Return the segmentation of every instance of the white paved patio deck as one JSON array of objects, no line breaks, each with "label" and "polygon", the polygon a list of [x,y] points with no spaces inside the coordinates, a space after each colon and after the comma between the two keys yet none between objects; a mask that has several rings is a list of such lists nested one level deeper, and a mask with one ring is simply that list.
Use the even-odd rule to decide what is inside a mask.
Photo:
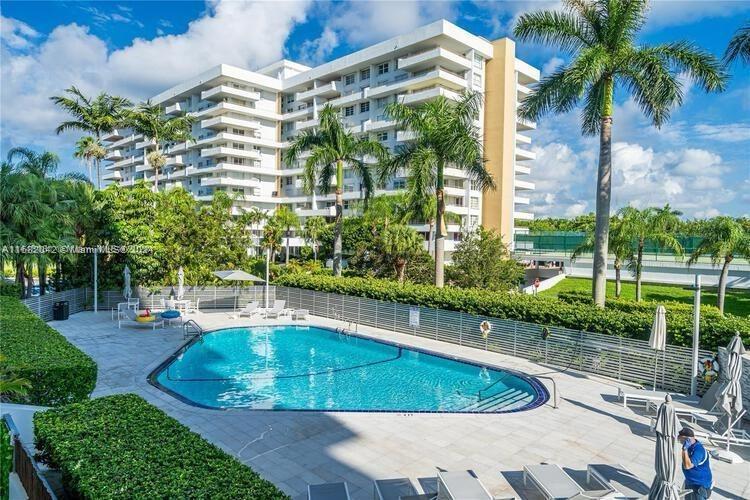
[{"label": "white paved patio deck", "polygon": [[[525,360],[361,326],[359,333],[531,373],[552,375],[562,395],[559,410],[548,406],[513,414],[412,414],[218,410],[201,409],[178,401],[147,383],[147,375],[183,343],[181,328],[156,329],[125,327],[118,329],[109,312],[73,314],[68,321],[49,323],[96,360],[99,366],[99,379],[93,397],[126,392],[137,393],[242,461],[297,499],[306,498],[306,484],[346,480],[355,499],[372,499],[372,479],[407,477],[429,489],[437,467],[448,470],[473,470],[494,495],[536,499],[538,494],[523,487],[521,470],[525,464],[556,462],[581,479],[588,463],[622,463],[649,485],[653,477],[654,439],[649,430],[649,419],[615,402],[616,383],[571,372],[561,373]],[[717,485],[713,498],[750,499],[750,464],[732,465],[712,461]],[[202,313],[194,317],[205,328],[258,324],[260,320],[233,320],[228,313]],[[333,327],[338,322],[312,317],[310,323]]]}]

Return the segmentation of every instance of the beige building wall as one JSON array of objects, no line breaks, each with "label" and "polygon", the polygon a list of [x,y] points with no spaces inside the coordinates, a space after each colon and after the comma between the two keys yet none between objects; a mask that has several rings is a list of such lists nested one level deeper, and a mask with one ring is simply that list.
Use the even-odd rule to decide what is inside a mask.
[{"label": "beige building wall", "polygon": [[492,42],[494,54],[492,59],[487,62],[485,72],[484,152],[487,159],[486,167],[495,180],[497,190],[485,192],[482,209],[482,223],[485,228],[494,230],[501,234],[505,243],[511,245],[513,240],[514,184],[514,167],[516,112],[515,43],[506,37]]}]

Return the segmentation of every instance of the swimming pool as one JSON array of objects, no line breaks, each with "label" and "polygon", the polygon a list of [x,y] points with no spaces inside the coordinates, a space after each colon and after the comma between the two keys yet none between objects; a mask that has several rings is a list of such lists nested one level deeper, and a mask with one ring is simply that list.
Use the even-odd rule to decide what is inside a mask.
[{"label": "swimming pool", "polygon": [[526,410],[542,405],[549,397],[543,385],[533,378],[519,373],[465,362],[430,353],[323,328],[291,325],[225,329],[207,333],[187,345],[163,363],[150,377],[151,383],[188,403],[209,408],[237,408],[287,410],[496,413]]}]

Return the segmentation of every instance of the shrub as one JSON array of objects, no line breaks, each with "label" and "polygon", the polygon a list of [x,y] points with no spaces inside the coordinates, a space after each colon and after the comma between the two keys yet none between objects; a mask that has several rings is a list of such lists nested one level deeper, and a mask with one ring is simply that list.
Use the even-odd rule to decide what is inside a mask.
[{"label": "shrub", "polygon": [[12,396],[13,401],[52,406],[85,400],[94,389],[97,377],[97,367],[94,361],[33,313],[17,299],[8,297],[0,297],[0,344],[8,366],[17,377],[27,379],[32,384],[26,396]]},{"label": "shrub", "polygon": [[49,465],[62,471],[64,485],[74,496],[84,499],[222,498],[283,499],[289,498],[272,484],[244,465],[137,395],[123,394],[95,399],[36,414],[34,418],[36,445],[42,460]]},{"label": "shrub", "polygon": [[[386,280],[298,275],[286,275],[275,281],[276,285],[301,288],[450,310],[505,319],[515,320],[646,340],[649,336],[653,318],[653,310],[639,309],[626,310],[613,307],[602,309],[586,303],[570,303],[551,298],[504,292],[495,292],[479,289],[463,289],[452,287],[437,288],[430,285],[400,284]],[[713,349],[727,344],[736,331],[740,332],[746,342],[750,340],[750,320],[736,317],[722,317],[707,313],[701,317],[701,344],[703,348]],[[690,346],[692,341],[692,313],[676,310],[668,313],[667,323],[669,342],[676,345]]]},{"label": "shrub", "polygon": [[19,283],[11,282],[4,279],[0,279],[0,296],[4,296],[17,298],[21,298],[22,288]]}]

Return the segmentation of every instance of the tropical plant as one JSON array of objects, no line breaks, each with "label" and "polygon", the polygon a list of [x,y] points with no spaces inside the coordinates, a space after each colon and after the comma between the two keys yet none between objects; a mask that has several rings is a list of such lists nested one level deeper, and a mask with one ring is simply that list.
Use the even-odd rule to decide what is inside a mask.
[{"label": "tropical plant", "polygon": [[327,225],[327,224],[324,218],[319,216],[315,216],[306,218],[304,225],[303,233],[306,240],[309,241],[312,247],[314,260],[317,262],[319,248],[321,237]]},{"label": "tropical plant", "polygon": [[285,248],[285,264],[289,265],[290,242],[292,230],[298,230],[300,227],[300,223],[299,218],[295,212],[286,205],[281,205],[276,211],[272,218],[274,223],[284,228],[286,241]]},{"label": "tropical plant", "polygon": [[238,222],[246,227],[250,227],[251,233],[251,242],[254,248],[254,252],[257,256],[258,252],[257,244],[259,241],[256,237],[256,232],[260,224],[268,219],[268,216],[266,212],[257,207],[251,207],[251,209],[241,214]]},{"label": "tropical plant", "polygon": [[735,257],[742,257],[750,259],[750,234],[739,221],[725,216],[720,216],[712,219],[705,227],[701,235],[702,239],[688,260],[688,265],[695,264],[702,255],[709,255],[713,266],[722,265],[718,286],[717,305],[722,315],[724,311],[724,303],[729,267]]},{"label": "tropical plant", "polygon": [[503,243],[502,238],[497,232],[479,227],[475,231],[467,233],[457,246],[451,257],[452,263],[446,270],[450,283],[463,288],[479,288],[495,291],[507,291],[515,288],[524,281],[524,269],[518,262],[511,258],[507,246]]},{"label": "tropical plant", "polygon": [[750,65],[750,22],[747,22],[737,30],[730,41],[724,55],[724,60],[727,65],[739,59],[744,65]]},{"label": "tropical plant", "polygon": [[386,115],[397,122],[398,128],[414,133],[414,140],[398,147],[394,155],[380,164],[380,181],[384,183],[402,169],[408,172],[410,192],[413,200],[424,200],[433,192],[436,200],[435,275],[435,286],[443,287],[444,281],[444,240],[446,236],[444,186],[445,168],[449,167],[463,170],[474,184],[483,191],[495,186],[492,176],[485,168],[480,132],[475,124],[481,110],[481,95],[474,92],[466,92],[456,102],[441,96],[414,108],[398,102],[390,103],[386,108]]},{"label": "tropical plant", "polygon": [[126,118],[126,123],[136,134],[142,134],[145,140],[153,142],[146,150],[153,146],[153,151],[146,154],[144,159],[154,168],[154,190],[158,190],[159,171],[165,167],[167,158],[162,152],[165,142],[183,142],[193,140],[191,132],[195,117],[186,114],[175,116],[167,115],[159,105],[146,101],[127,113]]},{"label": "tropical plant", "polygon": [[378,246],[385,260],[391,263],[396,274],[397,279],[400,283],[404,283],[405,270],[407,265],[411,258],[417,254],[422,249],[423,239],[418,233],[408,226],[401,224],[389,224],[380,231],[378,238]]},{"label": "tropical plant", "polygon": [[93,136],[82,136],[76,143],[76,147],[73,156],[81,161],[86,165],[88,173],[88,179],[92,181],[92,164],[95,162],[100,162],[106,155],[106,148],[99,143]]},{"label": "tropical plant", "polygon": [[[625,234],[622,229],[622,219],[616,216],[611,218],[610,223],[610,231],[608,249],[609,253],[613,255],[613,267],[615,271],[615,294],[616,298],[620,298],[622,291],[622,266],[633,256],[633,250],[632,241],[629,235]],[[595,246],[593,220],[591,227],[587,230],[583,241],[576,247],[571,255],[571,260],[575,261],[583,254],[592,253]]]},{"label": "tropical plant", "polygon": [[571,61],[542,80],[521,104],[518,114],[525,119],[536,120],[549,113],[565,113],[573,110],[582,98],[585,102],[582,114],[582,130],[585,135],[599,134],[600,151],[597,178],[595,243],[593,270],[593,299],[600,308],[605,306],[612,168],[611,145],[615,88],[619,87],[628,92],[655,127],[661,127],[669,118],[671,110],[682,103],[683,93],[680,75],[686,75],[706,91],[724,90],[726,77],[720,61],[711,54],[686,41],[673,42],[650,46],[636,44],[636,39],[646,20],[647,0],[565,0],[564,11],[539,11],[522,14],[513,32],[520,40],[552,45],[570,53]]},{"label": "tropical plant", "polygon": [[319,114],[319,126],[311,130],[305,130],[295,137],[285,155],[286,164],[295,164],[303,152],[309,151],[310,155],[305,161],[303,178],[305,191],[312,194],[318,186],[322,193],[329,193],[335,176],[335,208],[333,256],[333,271],[336,276],[341,276],[344,168],[348,167],[359,177],[365,200],[369,199],[374,189],[373,172],[365,160],[369,156],[382,163],[388,153],[386,148],[379,142],[366,137],[357,137],[347,129],[338,110],[327,104]]},{"label": "tropical plant", "polygon": [[[80,130],[94,135],[96,144],[100,144],[102,135],[111,132],[117,127],[123,125],[125,111],[132,105],[129,100],[118,96],[113,96],[102,92],[94,98],[86,97],[75,85],[65,90],[66,95],[49,97],[53,102],[74,118],[63,122],[55,129],[57,134],[70,130]],[[93,158],[96,166],[97,188],[101,188],[101,159]]]},{"label": "tropical plant", "polygon": [[270,252],[270,261],[274,263],[277,253],[282,249],[282,243],[283,227],[275,220],[272,217],[265,225],[263,229],[263,237],[261,241],[261,248]]},{"label": "tropical plant", "polygon": [[28,379],[16,376],[12,367],[8,365],[6,357],[2,354],[0,354],[0,400],[4,397],[25,396],[28,392],[31,385]]}]

